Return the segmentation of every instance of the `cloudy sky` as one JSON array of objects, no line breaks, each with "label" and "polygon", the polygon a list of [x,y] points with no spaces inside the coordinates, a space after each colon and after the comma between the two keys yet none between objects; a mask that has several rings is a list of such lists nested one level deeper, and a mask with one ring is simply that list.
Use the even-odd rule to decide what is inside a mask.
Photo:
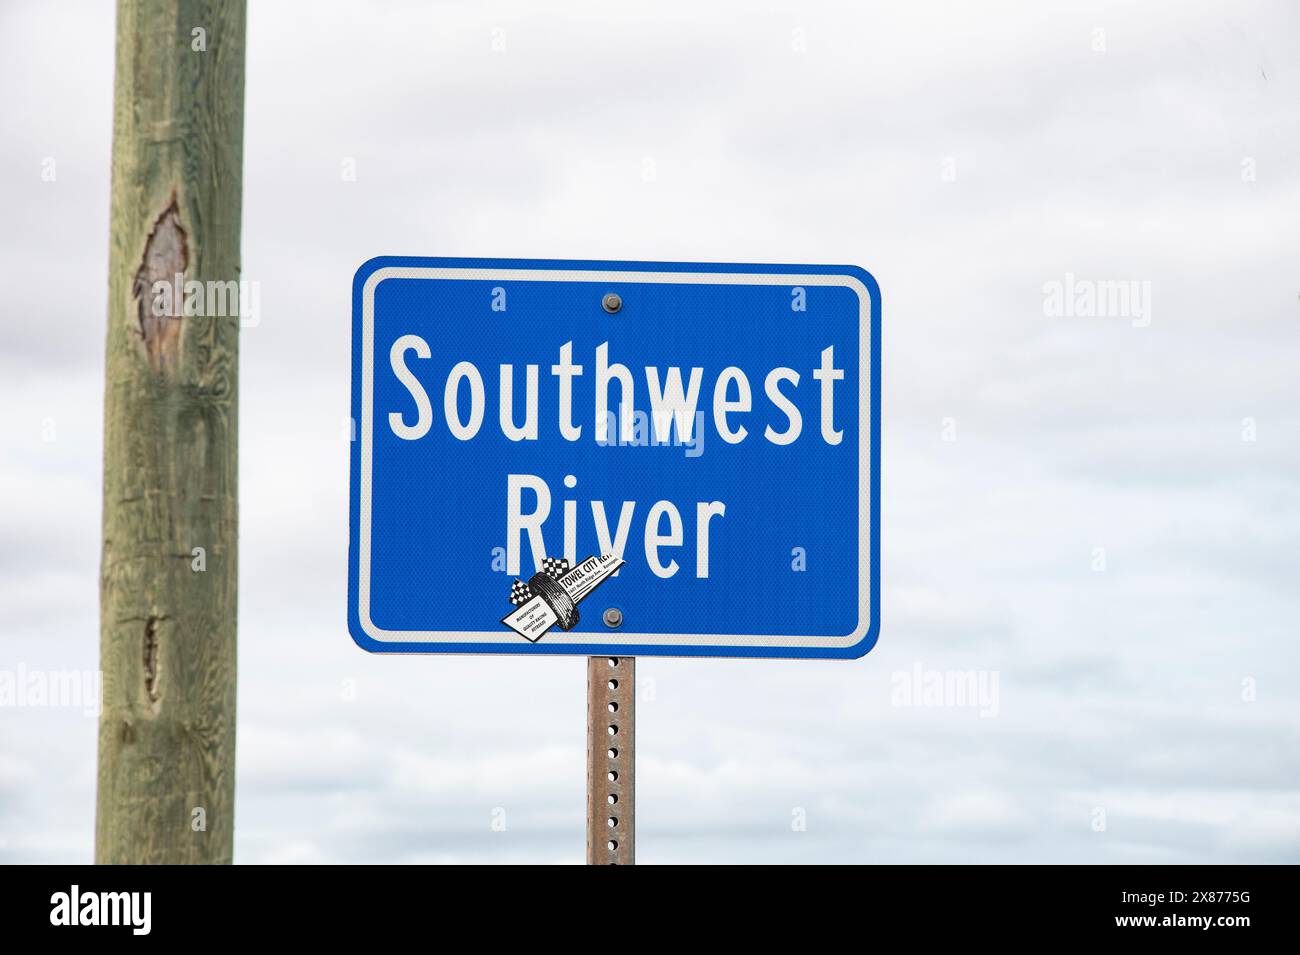
[{"label": "cloudy sky", "polygon": [[[248,24],[243,274],[261,284],[261,324],[242,333],[237,862],[580,862],[584,843],[584,665],[582,659],[383,658],[358,651],[345,628],[350,281],[359,263],[378,254],[856,263],[877,276],[884,299],[883,630],[877,649],[857,662],[641,660],[637,859],[644,862],[1300,862],[1300,585],[1300,9],[1290,2],[997,3],[591,2],[251,2]],[[114,16],[111,2],[0,2],[0,296],[0,671],[95,669],[98,656],[97,592]],[[92,859],[96,724],[76,708],[0,707],[0,862]],[[1070,277],[1149,288],[1144,315],[1053,315],[1043,289]],[[898,692],[917,670],[996,678],[996,706],[903,706]]]}]

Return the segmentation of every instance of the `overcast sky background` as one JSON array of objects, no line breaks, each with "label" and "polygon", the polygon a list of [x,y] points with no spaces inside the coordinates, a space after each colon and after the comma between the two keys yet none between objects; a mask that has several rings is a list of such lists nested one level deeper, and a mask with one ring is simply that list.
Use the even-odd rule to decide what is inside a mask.
[{"label": "overcast sky background", "polygon": [[[1300,7],[1288,2],[998,3],[250,3],[248,23],[243,276],[261,283],[261,324],[242,333],[237,862],[581,862],[584,844],[584,665],[581,658],[383,658],[356,649],[345,629],[350,282],[357,265],[376,254],[854,263],[876,275],[884,300],[883,629],[877,649],[855,663],[642,659],[638,731],[638,862],[1300,862],[1300,586]],[[114,17],[112,3],[0,1],[0,428],[0,669],[95,669]],[[75,709],[0,708],[0,861],[91,861],[97,724]],[[998,711],[891,706],[892,675],[914,668],[998,672]],[[1066,277],[1151,282],[1151,319],[1046,316],[1043,284]],[[57,160],[57,181],[41,181],[46,156]]]}]

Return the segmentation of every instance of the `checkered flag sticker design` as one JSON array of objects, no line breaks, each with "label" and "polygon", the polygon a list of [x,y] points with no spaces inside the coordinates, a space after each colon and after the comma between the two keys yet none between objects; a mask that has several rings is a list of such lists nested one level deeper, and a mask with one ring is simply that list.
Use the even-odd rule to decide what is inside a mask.
[{"label": "checkered flag sticker design", "polygon": [[[556,581],[573,569],[563,557],[542,557],[542,573]],[[521,608],[526,603],[533,599],[533,589],[521,581],[516,581],[510,584],[510,602]]]},{"label": "checkered flag sticker design", "polygon": [[[556,581],[570,570],[571,566],[568,560],[564,558],[558,558],[544,557],[541,564],[541,572]],[[510,603],[516,607],[521,606],[534,596],[534,592],[527,583],[515,579],[511,586]]]},{"label": "checkered flag sticker design", "polygon": [[536,642],[554,625],[565,631],[572,630],[579,621],[578,603],[625,563],[622,559],[612,554],[605,554],[598,557],[589,557],[575,566],[563,558],[543,557],[537,573],[526,583],[519,580],[512,581],[509,599],[515,610],[501,622],[530,642]]},{"label": "checkered flag sticker design", "polygon": [[511,604],[517,607],[525,603],[533,596],[531,590],[527,584],[516,579],[511,585],[510,600]]},{"label": "checkered flag sticker design", "polygon": [[572,568],[568,560],[564,558],[558,558],[544,557],[542,561],[541,571],[552,578],[557,580]]}]

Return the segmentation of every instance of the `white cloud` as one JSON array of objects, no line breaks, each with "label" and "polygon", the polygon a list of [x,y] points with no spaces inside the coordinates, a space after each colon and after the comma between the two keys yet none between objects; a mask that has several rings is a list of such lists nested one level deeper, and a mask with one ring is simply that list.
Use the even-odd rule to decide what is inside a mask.
[{"label": "white cloud", "polygon": [[[1299,83],[1288,69],[1296,11],[1267,1],[1219,9],[1172,3],[774,5],[663,3],[634,10],[590,1],[547,12],[522,1],[494,5],[251,5],[248,49],[243,274],[262,283],[262,322],[241,341],[241,632],[237,858],[246,861],[577,861],[583,841],[583,666],[581,660],[375,659],[354,648],[344,626],[349,285],[357,264],[378,253],[857,263],[883,285],[885,338],[884,632],[875,652],[852,664],[641,660],[655,694],[640,706],[639,857],[645,861],[1300,861],[1300,753],[1293,555],[1300,542],[1296,197],[1300,195]],[[0,239],[0,420],[8,450],[0,465],[0,666],[93,667],[98,653],[97,581],[113,23],[109,4],[6,3],[0,10],[0,85],[23,92],[0,103],[0,205],[15,226]],[[94,722],[64,711],[0,711],[0,859],[88,861],[93,833]],[[926,667],[1000,671],[999,714],[890,706],[891,672]],[[1153,322],[1045,316],[1042,285],[1065,276],[1151,281]],[[45,156],[58,158],[57,182],[40,181]],[[343,158],[357,159],[357,182],[340,181]],[[1104,834],[1089,827],[1096,806],[1109,811]],[[1257,421],[1257,440],[1241,441],[1245,417]],[[807,831],[791,829],[792,810],[806,810]]]}]

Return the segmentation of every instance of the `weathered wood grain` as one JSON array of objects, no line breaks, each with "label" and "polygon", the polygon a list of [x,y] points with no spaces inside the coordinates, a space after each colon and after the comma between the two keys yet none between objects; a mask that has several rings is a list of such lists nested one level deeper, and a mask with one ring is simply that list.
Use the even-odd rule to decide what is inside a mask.
[{"label": "weathered wood grain", "polygon": [[[232,861],[235,780],[238,316],[190,315],[157,314],[151,284],[182,272],[186,280],[229,282],[240,278],[245,6],[241,0],[118,0],[105,413],[101,637],[104,700],[100,728],[95,859],[102,863],[219,863]],[[197,51],[195,29],[206,31]]]}]

